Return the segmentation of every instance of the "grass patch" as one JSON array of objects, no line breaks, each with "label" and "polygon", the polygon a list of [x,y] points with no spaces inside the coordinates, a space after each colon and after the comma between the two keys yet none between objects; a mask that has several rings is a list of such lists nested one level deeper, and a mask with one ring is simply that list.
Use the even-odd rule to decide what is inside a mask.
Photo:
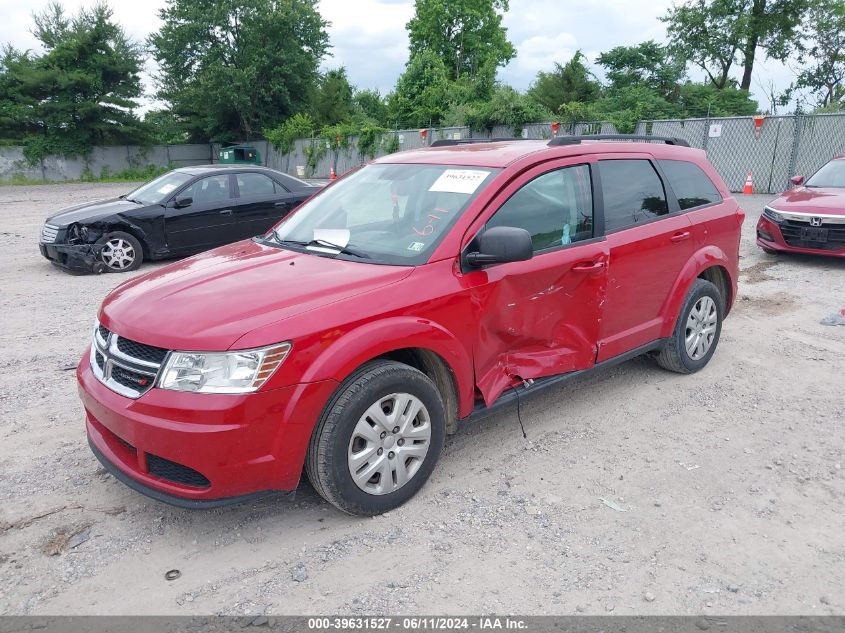
[{"label": "grass patch", "polygon": [[94,174],[89,168],[84,171],[79,179],[54,180],[46,179],[34,179],[18,173],[13,175],[9,178],[0,181],[0,186],[21,185],[29,186],[34,185],[66,184],[83,183],[114,183],[147,181],[159,176],[173,169],[173,166],[161,167],[153,165],[148,165],[144,168],[128,169],[112,173],[106,165],[101,170],[99,175]]}]

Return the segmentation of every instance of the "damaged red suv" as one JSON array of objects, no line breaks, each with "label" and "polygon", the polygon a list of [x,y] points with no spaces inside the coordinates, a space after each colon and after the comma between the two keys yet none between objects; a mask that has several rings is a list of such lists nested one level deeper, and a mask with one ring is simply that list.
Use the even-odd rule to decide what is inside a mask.
[{"label": "damaged red suv", "polygon": [[304,469],[319,494],[343,511],[370,516],[404,503],[422,487],[437,462],[445,437],[471,418],[594,369],[649,353],[665,369],[688,374],[706,366],[718,344],[721,325],[735,297],[741,222],[744,214],[702,152],[671,138],[600,136],[555,138],[551,141],[437,141],[431,148],[394,154],[375,161],[324,189],[266,235],[200,254],[121,284],[102,303],[90,348],[76,372],[87,417],[87,432],[94,454],[119,480],[151,497],[191,508],[238,502],[268,491],[293,491]]}]

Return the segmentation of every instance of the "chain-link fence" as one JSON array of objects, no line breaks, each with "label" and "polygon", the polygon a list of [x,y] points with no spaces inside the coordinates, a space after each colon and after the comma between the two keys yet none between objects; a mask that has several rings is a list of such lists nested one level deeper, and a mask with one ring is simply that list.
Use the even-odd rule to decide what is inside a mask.
[{"label": "chain-link fence", "polygon": [[[346,139],[341,147],[334,146],[331,142],[324,139],[298,139],[289,153],[283,155],[266,142],[253,143],[265,158],[264,163],[269,167],[300,177],[327,178],[333,169],[338,176],[372,159],[397,151],[405,151],[425,147],[438,140],[449,139],[453,140],[477,138],[503,138],[550,139],[554,135],[551,122],[527,124],[523,126],[495,126],[489,131],[479,132],[465,126],[400,130],[384,133],[376,145],[362,150],[357,135]],[[611,122],[587,122],[568,125],[559,123],[557,135],[578,134],[618,133]]]},{"label": "chain-link fence", "polygon": [[642,121],[638,125],[635,133],[683,138],[692,146],[705,150],[709,159],[720,173],[731,191],[742,191],[747,175],[751,171],[754,193],[779,193],[787,188],[791,177],[797,175],[809,176],[836,155],[845,153],[845,113],[839,114],[799,115],[756,117],[743,117]]},{"label": "chain-link fence", "polygon": [[[752,173],[754,191],[758,193],[777,193],[787,188],[790,176],[799,175],[809,176],[833,156],[845,153],[845,113],[837,114],[775,116],[759,119],[744,117],[641,121],[636,128],[636,134],[684,138],[692,147],[703,148],[732,191],[742,191],[748,172]],[[553,135],[552,123],[529,123],[520,127],[498,126],[489,131],[479,132],[466,127],[450,127],[394,131],[383,134],[375,143],[362,148],[359,137],[351,137],[337,147],[324,139],[298,139],[289,153],[282,154],[266,141],[251,142],[258,150],[266,166],[294,175],[325,179],[333,171],[340,175],[376,157],[393,152],[421,148],[441,139],[518,137],[534,139],[550,139]],[[216,144],[199,144],[144,147],[96,147],[87,158],[49,157],[38,166],[27,165],[20,147],[0,147],[0,180],[17,176],[49,180],[77,179],[89,172],[96,176],[149,165],[161,167],[200,164],[216,161],[220,146]],[[592,122],[558,126],[558,135],[614,134],[618,132],[610,122]]]}]

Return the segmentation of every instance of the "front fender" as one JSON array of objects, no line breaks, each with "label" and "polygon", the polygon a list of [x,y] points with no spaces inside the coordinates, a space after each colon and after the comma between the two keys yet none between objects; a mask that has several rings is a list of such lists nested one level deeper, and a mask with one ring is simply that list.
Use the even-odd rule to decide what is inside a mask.
[{"label": "front fender", "polygon": [[342,381],[361,365],[369,360],[396,350],[407,348],[421,348],[437,354],[448,366],[452,372],[457,390],[459,418],[470,414],[474,404],[473,374],[471,357],[468,351],[455,335],[439,324],[428,319],[406,316],[398,316],[364,324],[345,333],[324,349],[309,365],[302,377],[302,382],[314,382],[324,380]]},{"label": "front fender", "polygon": [[676,280],[661,309],[662,323],[661,338],[670,337],[673,331],[682,306],[688,292],[695,279],[705,270],[714,266],[721,266],[727,273],[731,290],[730,296],[726,298],[726,314],[730,307],[730,303],[736,295],[736,288],[737,280],[731,272],[730,260],[721,248],[713,245],[708,245],[695,252],[681,271]]}]

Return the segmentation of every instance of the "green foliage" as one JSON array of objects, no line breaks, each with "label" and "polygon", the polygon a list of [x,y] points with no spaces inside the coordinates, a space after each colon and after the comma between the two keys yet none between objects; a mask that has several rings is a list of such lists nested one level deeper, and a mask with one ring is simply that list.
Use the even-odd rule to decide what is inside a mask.
[{"label": "green foliage", "polygon": [[337,124],[324,126],[320,129],[319,138],[323,140],[325,146],[333,150],[348,149],[351,136],[354,136],[357,132],[356,128],[350,123],[339,123]]},{"label": "green foliage", "polygon": [[159,167],[149,164],[142,168],[125,169],[113,174],[106,165],[101,170],[99,176],[96,176],[89,166],[84,169],[79,180],[54,180],[32,179],[20,174],[13,174],[8,180],[0,181],[0,185],[26,185],[80,182],[142,182],[150,180],[174,169],[172,164],[166,167]]},{"label": "green foliage", "polygon": [[389,119],[398,127],[421,127],[440,124],[448,108],[451,82],[448,77],[446,67],[440,56],[429,50],[425,50],[411,57],[405,71],[398,79],[395,90],[388,98]]},{"label": "green foliage", "polygon": [[400,146],[398,134],[392,133],[383,139],[383,146],[385,154],[391,154],[396,152],[399,150]]},{"label": "green foliage", "polygon": [[385,139],[385,134],[388,130],[380,126],[367,124],[357,130],[358,140],[357,147],[359,156],[363,159],[370,159],[374,158],[381,148]]},{"label": "green foliage", "polygon": [[449,80],[456,80],[465,75],[474,78],[484,75],[492,85],[496,68],[507,63],[517,54],[513,46],[508,40],[506,30],[502,25],[502,14],[508,10],[508,0],[415,0],[415,16],[406,25],[409,36],[411,61],[422,54],[433,53],[444,62]]},{"label": "green foliage", "polygon": [[277,127],[265,130],[265,135],[268,141],[280,152],[286,154],[291,151],[295,140],[314,137],[316,126],[311,116],[305,113],[297,113],[283,122]]},{"label": "green foliage", "polygon": [[311,113],[318,126],[329,125],[351,120],[353,112],[353,89],[348,80],[345,67],[328,71],[320,77],[312,102]]},{"label": "green foliage", "polygon": [[468,109],[466,124],[476,131],[491,131],[495,125],[510,126],[515,136],[521,134],[523,125],[532,122],[547,120],[551,117],[551,112],[525,95],[519,93],[511,87],[502,85],[497,87],[490,101],[478,103]]},{"label": "green foliage", "polygon": [[367,122],[383,126],[388,125],[388,110],[387,101],[381,95],[378,90],[363,89],[365,90],[355,90],[353,97],[353,120],[362,123]]},{"label": "green foliage", "polygon": [[174,112],[167,110],[150,110],[144,116],[143,123],[147,130],[149,142],[153,144],[160,144],[164,145],[186,143],[188,140],[188,135],[185,129],[184,124]]},{"label": "green foliage", "polygon": [[69,18],[59,4],[53,3],[42,13],[35,16],[34,34],[41,42],[45,51],[41,57],[6,46],[0,61],[0,137],[17,140],[23,145],[26,158],[32,164],[37,164],[47,155],[86,155],[94,145],[137,143],[146,141],[140,122],[133,111],[142,92],[139,75],[143,60],[140,48],[127,37],[122,28],[113,21],[111,8],[104,4],[97,4]]},{"label": "green foliage", "polygon": [[597,63],[605,68],[610,90],[639,86],[645,86],[665,98],[670,99],[676,96],[677,85],[685,75],[686,62],[673,56],[669,49],[650,39],[635,46],[619,46],[600,54],[597,59]]},{"label": "green foliage", "polygon": [[662,19],[667,25],[667,31],[674,53],[681,59],[688,60],[706,72],[712,84],[721,89],[731,85],[730,71],[738,61],[743,65],[743,74],[739,87],[749,91],[757,50],[762,48],[767,58],[783,61],[794,51],[801,48],[799,28],[802,14],[811,3],[807,0],[691,0],[673,6]]},{"label": "green foliage", "polygon": [[805,20],[805,30],[809,44],[801,58],[802,68],[796,83],[796,88],[809,90],[814,101],[821,111],[839,111],[845,108],[845,4],[840,0],[816,0],[808,11]]},{"label": "green foliage", "polygon": [[702,84],[687,82],[680,89],[677,103],[681,117],[720,117],[753,115],[759,110],[759,104],[751,98],[748,92],[734,87],[727,87],[721,90],[717,89],[711,84]]},{"label": "green foliage", "polygon": [[570,102],[592,102],[597,98],[602,87],[587,67],[585,57],[579,49],[568,63],[564,65],[555,62],[555,69],[550,72],[540,71],[528,92],[531,98],[551,111],[557,111],[561,105]]},{"label": "green foliage", "polygon": [[167,0],[167,5],[158,12],[164,25],[148,40],[160,68],[158,97],[171,104],[173,112],[183,120],[191,141],[252,139],[279,120],[306,109],[318,76],[318,66],[328,47],[327,23],[316,10],[316,0],[233,0],[225,3],[188,0]]}]

